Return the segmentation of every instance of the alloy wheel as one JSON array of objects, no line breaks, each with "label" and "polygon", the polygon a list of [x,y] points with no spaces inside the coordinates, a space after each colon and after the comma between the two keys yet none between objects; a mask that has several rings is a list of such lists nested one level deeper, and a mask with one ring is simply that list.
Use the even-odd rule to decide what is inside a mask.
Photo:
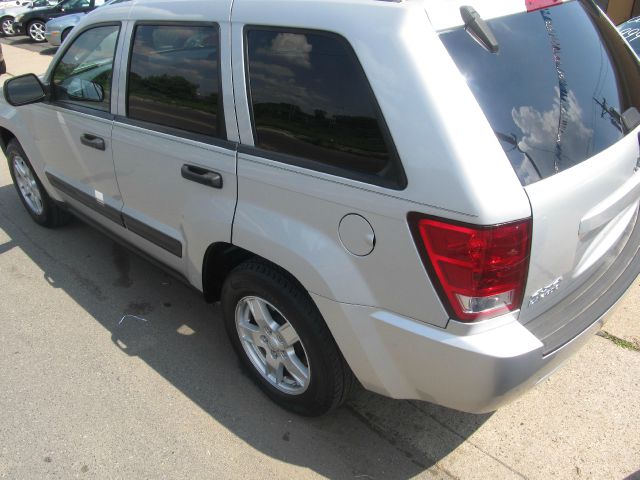
[{"label": "alloy wheel", "polygon": [[237,303],[235,315],[236,328],[243,348],[251,362],[264,379],[274,387],[282,392],[292,395],[300,395],[308,388],[311,374],[306,351],[295,329],[287,320],[272,304],[261,298],[254,296],[248,296],[243,298]]},{"label": "alloy wheel", "polygon": [[21,195],[30,210],[36,215],[41,215],[44,210],[44,206],[40,189],[30,169],[22,157],[16,154],[13,159],[13,167],[17,184]]},{"label": "alloy wheel", "polygon": [[45,27],[44,23],[36,21],[29,25],[29,36],[34,40],[38,42],[42,42],[46,39],[45,35]]},{"label": "alloy wheel", "polygon": [[2,22],[0,26],[4,35],[6,36],[10,36],[14,35],[13,24],[13,19],[7,18],[5,18]]}]

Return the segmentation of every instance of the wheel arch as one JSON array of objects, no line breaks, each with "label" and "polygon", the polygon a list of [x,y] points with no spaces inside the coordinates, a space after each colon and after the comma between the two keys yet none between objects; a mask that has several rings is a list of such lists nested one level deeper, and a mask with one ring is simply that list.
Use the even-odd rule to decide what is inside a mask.
[{"label": "wheel arch", "polygon": [[229,243],[223,242],[217,242],[210,245],[207,249],[204,256],[202,264],[202,284],[204,297],[206,301],[211,303],[219,300],[224,281],[229,273],[239,264],[250,258],[257,257],[253,253]]},{"label": "wheel arch", "polygon": [[0,127],[0,147],[3,153],[6,153],[6,148],[8,144],[12,139],[16,139],[17,138],[15,134],[6,128],[2,127]]},{"label": "wheel arch", "polygon": [[233,269],[242,263],[250,259],[261,261],[281,271],[303,290],[307,291],[303,284],[291,272],[279,265],[255,253],[227,242],[217,242],[210,245],[207,249],[204,256],[202,264],[202,289],[205,300],[210,303],[220,300],[221,293],[224,282]]}]

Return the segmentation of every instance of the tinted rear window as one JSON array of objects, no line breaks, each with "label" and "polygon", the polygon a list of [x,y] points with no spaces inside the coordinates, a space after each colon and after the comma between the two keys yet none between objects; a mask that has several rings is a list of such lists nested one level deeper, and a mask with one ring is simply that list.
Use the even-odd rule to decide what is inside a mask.
[{"label": "tinted rear window", "polygon": [[485,50],[462,28],[443,33],[440,37],[462,73],[493,128],[522,184],[527,185],[569,168],[599,153],[619,140],[626,134],[620,116],[631,107],[640,107],[640,72],[635,58],[617,32],[598,9],[588,1],[574,1],[546,9],[486,21],[499,41],[499,53],[492,54]]}]

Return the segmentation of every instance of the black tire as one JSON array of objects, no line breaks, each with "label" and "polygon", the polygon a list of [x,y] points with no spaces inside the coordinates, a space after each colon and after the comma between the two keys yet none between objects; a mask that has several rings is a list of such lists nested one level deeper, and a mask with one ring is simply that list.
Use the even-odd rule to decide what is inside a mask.
[{"label": "black tire", "polygon": [[[34,221],[43,226],[50,228],[55,228],[63,225],[69,222],[72,217],[70,213],[60,207],[50,198],[35,172],[28,158],[19,143],[16,139],[12,139],[8,144],[6,150],[6,155],[11,176],[19,197],[23,205]],[[29,170],[39,192],[42,204],[42,211],[38,212],[30,205],[18,185],[15,160],[17,156],[20,158]]]},{"label": "black tire", "polygon": [[[305,290],[283,270],[266,262],[258,260],[248,260],[237,267],[229,274],[223,286],[221,298],[225,325],[230,341],[250,375],[267,396],[280,406],[295,413],[307,416],[318,416],[326,413],[342,404],[348,396],[355,381],[353,374],[343,358],[336,343],[317,308]],[[310,373],[308,385],[302,393],[296,394],[284,393],[269,382],[251,361],[242,345],[236,324],[236,308],[243,299],[250,296],[260,297],[276,308],[295,330],[303,346]]]},{"label": "black tire", "polygon": [[[46,42],[46,38],[44,36],[45,27],[45,23],[41,20],[34,20],[29,22],[26,27],[26,31],[27,35],[31,38],[31,40],[35,42],[40,43]],[[41,36],[38,34],[36,34],[31,30],[38,25],[40,31],[42,32]]]}]

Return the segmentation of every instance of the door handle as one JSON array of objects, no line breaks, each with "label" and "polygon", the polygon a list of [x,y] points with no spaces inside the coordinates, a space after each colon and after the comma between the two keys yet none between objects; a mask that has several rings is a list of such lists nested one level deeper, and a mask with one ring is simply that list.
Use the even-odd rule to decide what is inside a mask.
[{"label": "door handle", "polygon": [[106,150],[106,145],[104,139],[102,138],[88,133],[84,133],[80,138],[82,144],[89,147],[104,151]]},{"label": "door handle", "polygon": [[192,165],[184,164],[181,168],[181,173],[182,177],[188,180],[218,189],[222,188],[223,183],[221,175],[216,172]]}]

